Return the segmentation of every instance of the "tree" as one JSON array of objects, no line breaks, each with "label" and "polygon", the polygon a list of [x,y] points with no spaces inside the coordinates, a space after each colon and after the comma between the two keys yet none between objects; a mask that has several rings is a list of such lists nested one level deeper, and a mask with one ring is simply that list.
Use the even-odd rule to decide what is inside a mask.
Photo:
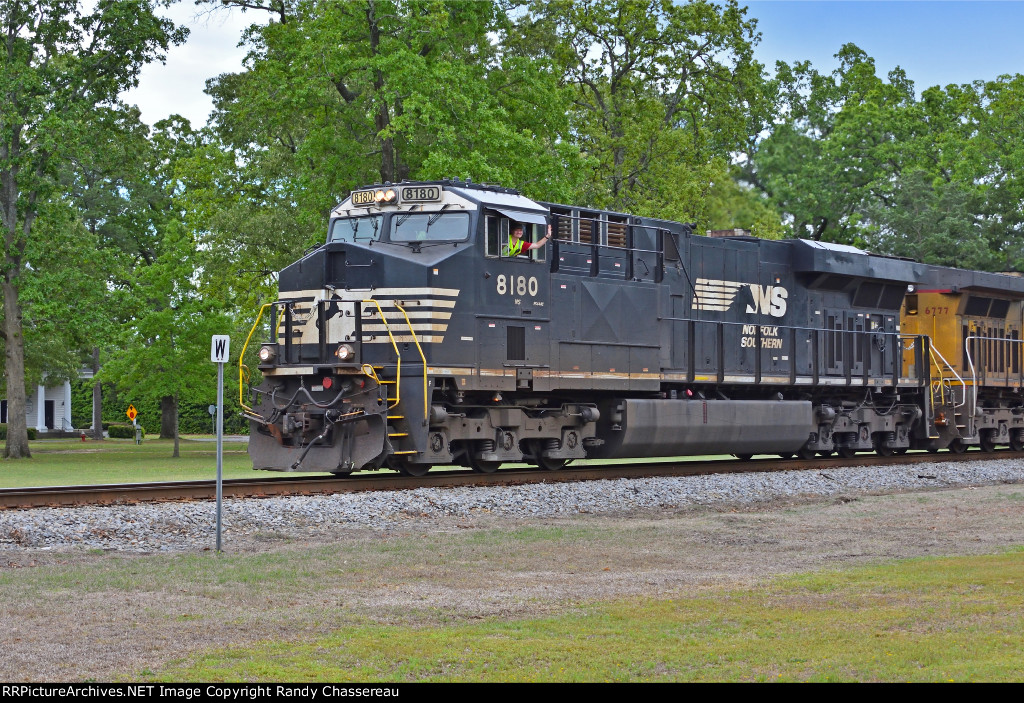
[{"label": "tree", "polygon": [[848,243],[932,262],[999,270],[1020,269],[1024,264],[1024,148],[1018,135],[1024,126],[1024,76],[1002,76],[995,81],[927,88],[919,99],[903,71],[896,67],[885,80],[876,74],[874,61],[855,45],[846,44],[837,55],[841,66],[830,75],[820,74],[807,63],[779,66],[779,82],[784,88],[785,116],[759,144],[744,174],[792,224],[794,235]]},{"label": "tree", "polygon": [[138,402],[148,398],[161,408],[160,438],[175,439],[174,456],[178,456],[178,411],[180,402],[190,400],[193,393],[204,393],[208,399],[212,385],[203,363],[210,335],[226,328],[222,312],[229,301],[211,291],[210,280],[222,275],[222,270],[208,264],[210,248],[201,240],[204,235],[185,192],[192,178],[193,154],[204,146],[202,135],[192,130],[187,120],[176,115],[157,123],[152,131],[129,116],[120,132],[131,156],[113,163],[97,162],[103,167],[89,170],[91,187],[79,193],[87,222],[101,221],[97,228],[108,250],[127,260],[119,280],[112,280],[112,286],[123,291],[117,342],[103,370],[102,378],[115,382],[123,391],[129,389]]},{"label": "tree", "polygon": [[960,183],[937,180],[923,170],[914,170],[901,177],[890,198],[885,202],[878,200],[867,203],[864,212],[869,228],[866,238],[871,248],[882,253],[910,258],[930,264],[974,269],[991,270],[996,262],[985,235],[986,225],[984,219],[976,214],[978,210],[977,195]]},{"label": "tree", "polygon": [[171,221],[164,228],[161,239],[163,254],[150,265],[137,267],[132,276],[132,289],[136,299],[131,322],[122,335],[122,350],[106,363],[103,372],[105,378],[116,379],[120,388],[130,388],[136,398],[159,400],[162,418],[161,437],[165,431],[174,441],[173,457],[179,457],[178,408],[182,400],[202,395],[208,398],[215,393],[215,376],[209,357],[211,335],[232,331],[232,323],[224,311],[225,302],[209,294],[208,278],[214,274],[204,264],[195,236],[185,221]]},{"label": "tree", "polygon": [[[148,127],[142,123],[138,109],[133,107],[114,106],[95,109],[92,129],[103,138],[87,139],[68,157],[66,170],[61,173],[61,189],[75,206],[82,224],[87,228],[92,241],[91,247],[82,249],[102,256],[107,265],[103,270],[104,294],[97,299],[78,299],[78,304],[90,312],[76,328],[90,331],[89,342],[92,346],[90,364],[94,373],[93,402],[93,439],[102,440],[102,397],[100,369],[101,347],[104,354],[117,349],[116,339],[128,317],[132,299],[129,284],[130,272],[137,266],[150,264],[158,254],[159,242],[156,238],[160,219],[168,217],[169,199],[157,175],[160,171],[153,162],[153,150]],[[100,269],[88,269],[91,274],[101,273]]]},{"label": "tree", "polygon": [[99,0],[89,12],[72,0],[0,0],[0,22],[4,28],[3,48],[0,52],[0,226],[3,232],[3,329],[9,417],[5,456],[12,458],[29,457],[25,411],[25,342],[22,294],[27,250],[35,235],[38,219],[46,213],[46,204],[60,199],[59,174],[68,157],[88,134],[95,107],[116,104],[118,93],[136,84],[140,68],[151,60],[161,59],[169,44],[183,42],[186,32],[156,15],[151,0]]},{"label": "tree", "polygon": [[206,165],[212,167],[204,191],[218,206],[210,222],[239,268],[252,273],[250,281],[261,286],[264,271],[276,270],[308,246],[322,240],[327,213],[351,189],[367,183],[460,176],[518,187],[537,198],[572,199],[583,179],[585,159],[568,138],[567,98],[547,55],[529,51],[513,39],[521,29],[509,21],[498,4],[432,0],[396,1],[254,3],[229,0],[228,5],[267,10],[271,23],[250,28],[245,37],[250,49],[245,72],[220,76],[207,84],[216,106],[211,122],[217,139],[228,152],[223,160],[207,152]]},{"label": "tree", "polygon": [[905,151],[917,128],[913,84],[898,67],[884,80],[876,75],[874,60],[853,44],[845,44],[836,55],[841,66],[829,75],[821,74],[806,61],[794,65],[778,64],[778,80],[783,93],[784,117],[757,146],[745,176],[767,195],[778,211],[791,220],[794,235],[853,244],[861,234],[860,219],[865,199],[886,194],[892,177],[900,174],[905,162]]},{"label": "tree", "polygon": [[641,214],[687,220],[703,219],[705,198],[711,182],[726,172],[733,153],[746,151],[771,114],[775,87],[765,79],[762,66],[753,59],[753,48],[758,40],[755,21],[745,19],[745,10],[732,0],[719,5],[703,0],[680,4],[664,0],[604,0],[580,4],[566,0],[551,3],[533,2],[529,8],[559,39],[554,51],[565,81],[573,88],[572,137],[593,160],[588,199],[594,205]]}]

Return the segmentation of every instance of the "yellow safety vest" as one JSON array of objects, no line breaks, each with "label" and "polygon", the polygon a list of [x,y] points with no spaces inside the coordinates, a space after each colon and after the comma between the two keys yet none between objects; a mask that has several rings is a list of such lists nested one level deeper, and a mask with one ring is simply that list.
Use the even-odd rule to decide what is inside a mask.
[{"label": "yellow safety vest", "polygon": [[515,240],[510,239],[502,256],[517,256],[522,252],[523,246],[523,239]]}]

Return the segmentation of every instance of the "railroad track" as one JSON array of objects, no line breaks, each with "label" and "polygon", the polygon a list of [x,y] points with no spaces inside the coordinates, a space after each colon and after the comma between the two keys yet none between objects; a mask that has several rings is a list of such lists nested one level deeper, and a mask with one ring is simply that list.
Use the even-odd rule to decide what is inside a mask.
[{"label": "railroad track", "polygon": [[[814,470],[842,467],[894,465],[934,462],[1024,458],[1024,452],[999,451],[994,453],[971,452],[967,454],[941,453],[915,453],[885,458],[867,454],[851,458],[823,457],[807,460],[762,458],[743,461],[730,458],[706,461],[659,461],[637,464],[566,467],[557,471],[547,471],[535,468],[512,468],[485,475],[461,469],[431,471],[426,477],[409,477],[390,472],[361,473],[349,477],[321,476],[261,476],[249,479],[230,479],[223,482],[223,496],[259,498],[277,496],[346,493],[438,487],[508,485],[627,478],[662,477],[765,471]],[[144,502],[209,500],[215,497],[215,480],[16,488],[0,489],[0,509],[22,509],[53,506],[124,504]]]}]

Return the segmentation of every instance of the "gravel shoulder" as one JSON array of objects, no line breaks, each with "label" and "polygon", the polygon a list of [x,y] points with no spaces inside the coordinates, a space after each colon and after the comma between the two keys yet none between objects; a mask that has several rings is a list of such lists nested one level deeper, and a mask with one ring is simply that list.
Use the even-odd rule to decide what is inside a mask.
[{"label": "gravel shoulder", "polygon": [[796,475],[758,474],[505,488],[427,489],[390,494],[235,501],[226,502],[225,555],[212,554],[212,505],[208,503],[0,512],[0,660],[0,677],[7,681],[104,679],[158,670],[168,662],[207,648],[306,637],[354,624],[380,622],[427,625],[484,617],[532,617],[565,610],[583,602],[639,596],[677,598],[703,589],[751,586],[779,574],[921,556],[991,553],[1024,544],[1024,469],[1010,461],[915,466],[910,469],[842,469]]}]

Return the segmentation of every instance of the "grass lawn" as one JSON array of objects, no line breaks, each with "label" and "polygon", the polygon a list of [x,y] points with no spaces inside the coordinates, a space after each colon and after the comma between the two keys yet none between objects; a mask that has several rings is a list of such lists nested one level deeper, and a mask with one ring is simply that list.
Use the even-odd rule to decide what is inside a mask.
[{"label": "grass lawn", "polygon": [[[100,442],[89,440],[38,440],[30,442],[31,458],[26,460],[0,460],[0,488],[61,485],[127,483],[135,482],[212,479],[216,477],[216,442],[182,438],[179,445],[180,458],[172,458],[173,440],[146,439],[140,446],[128,439],[107,439]],[[245,442],[223,442],[224,478],[246,478],[254,475]]]},{"label": "grass lawn", "polygon": [[[744,590],[704,590],[682,600],[642,598],[581,604],[559,615],[537,619],[495,619],[416,626],[360,622],[344,624],[325,636],[278,639],[257,645],[200,652],[163,670],[128,674],[127,678],[166,681],[291,681],[314,682],[387,681],[718,681],[1019,681],[1021,677],[1024,550],[991,556],[917,559],[840,571],[831,570],[778,578],[761,587]],[[202,570],[234,569],[238,567],[207,558]],[[337,622],[347,620],[339,608]]]}]

